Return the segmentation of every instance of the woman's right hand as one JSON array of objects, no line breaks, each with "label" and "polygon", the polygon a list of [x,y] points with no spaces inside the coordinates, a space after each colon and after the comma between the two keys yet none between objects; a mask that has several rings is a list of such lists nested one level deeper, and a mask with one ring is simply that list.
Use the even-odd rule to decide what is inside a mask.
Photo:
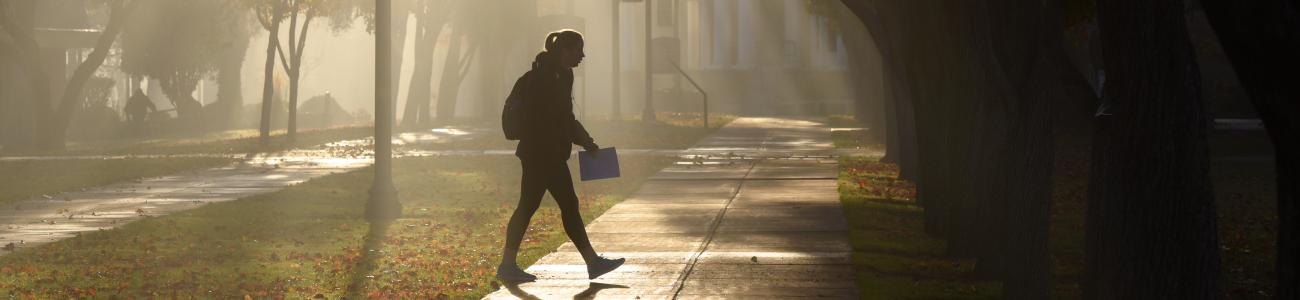
[{"label": "woman's right hand", "polygon": [[598,155],[599,146],[596,143],[592,142],[582,146],[587,152],[591,154],[592,157],[597,157]]}]

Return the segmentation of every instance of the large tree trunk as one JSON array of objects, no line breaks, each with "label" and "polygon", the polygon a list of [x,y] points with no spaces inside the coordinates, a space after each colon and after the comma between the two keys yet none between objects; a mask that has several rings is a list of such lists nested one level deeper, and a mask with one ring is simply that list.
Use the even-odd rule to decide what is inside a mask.
[{"label": "large tree trunk", "polygon": [[899,179],[913,181],[918,179],[919,152],[917,142],[916,128],[912,98],[908,85],[903,79],[892,78],[886,83],[890,85],[888,90],[893,96],[894,109],[890,112],[895,116],[897,128],[899,163]]},{"label": "large tree trunk", "polygon": [[907,51],[898,51],[904,42],[905,35],[899,34],[898,28],[892,28],[878,10],[890,7],[875,6],[863,1],[841,1],[851,11],[866,28],[880,54],[885,101],[883,105],[886,125],[886,144],[888,148],[882,161],[897,163],[900,168],[899,179],[916,180],[917,151],[914,125],[912,113],[911,95],[903,63]]},{"label": "large tree trunk", "polygon": [[1016,99],[1009,138],[1011,151],[1007,161],[1008,169],[1007,178],[1018,180],[1009,186],[1006,200],[1005,237],[1003,256],[1004,267],[1003,290],[1004,299],[1050,299],[1052,292],[1051,258],[1048,247],[1051,213],[1052,175],[1055,162],[1052,104],[1065,97],[1063,86],[1069,76],[1078,76],[1068,72],[1068,62],[1061,47],[1060,35],[1062,6],[1049,4],[1043,14],[1045,23],[1035,26],[1042,29],[1037,36],[1037,60],[1030,62],[1033,67],[1022,80],[1027,84],[1017,89],[1021,92]]},{"label": "large tree trunk", "polygon": [[1295,88],[1295,77],[1280,74],[1292,74],[1300,68],[1300,30],[1300,3],[1284,0],[1258,0],[1244,1],[1202,0],[1206,15],[1217,34],[1222,46],[1266,127],[1274,145],[1278,211],[1277,252],[1277,299],[1300,299],[1300,259],[1296,258],[1300,250],[1300,230],[1297,226],[1300,210],[1295,197],[1300,191],[1300,182],[1297,178],[1300,162],[1294,154],[1300,151],[1296,144],[1300,139],[1300,119],[1292,115],[1300,111],[1300,91]]},{"label": "large tree trunk", "polygon": [[1113,115],[1096,118],[1090,188],[1087,255],[1089,269],[1085,275],[1085,299],[1223,299],[1215,205],[1210,187],[1205,115],[1199,88],[1199,74],[1185,24],[1183,0],[1098,0],[1098,9],[1107,79],[1105,94]]},{"label": "large tree trunk", "polygon": [[878,60],[874,64],[869,60],[873,58],[879,59],[880,55],[869,55],[868,51],[875,52],[875,48],[870,47],[864,37],[854,36],[848,36],[845,43],[850,54],[848,55],[850,74],[854,88],[853,92],[854,98],[854,116],[862,125],[866,126],[872,142],[883,142],[888,143],[886,132],[893,129],[887,127],[884,115],[885,105],[882,100],[882,94],[880,90],[874,88],[882,87]]},{"label": "large tree trunk", "polygon": [[29,100],[34,118],[32,136],[35,147],[40,148],[43,140],[48,140],[44,135],[50,134],[51,130],[46,127],[54,123],[49,121],[53,113],[51,106],[51,89],[50,76],[40,63],[43,59],[33,31],[34,27],[35,1],[6,1],[0,3],[0,28],[6,32],[13,41],[13,52],[21,56],[18,60],[18,65],[27,74],[33,97]]},{"label": "large tree trunk", "polygon": [[224,53],[219,66],[217,79],[218,89],[217,93],[218,103],[218,125],[224,128],[234,128],[239,122],[243,104],[242,91],[242,67],[250,40],[246,38],[236,38],[230,50]]},{"label": "large tree trunk", "polygon": [[956,199],[970,195],[965,181],[970,179],[967,160],[972,150],[971,136],[966,131],[972,124],[972,104],[969,93],[972,89],[970,78],[969,44],[959,28],[959,4],[951,2],[924,2],[909,10],[918,33],[929,32],[945,32],[918,40],[912,48],[919,51],[913,60],[917,68],[916,77],[909,80],[914,85],[918,145],[925,160],[920,161],[920,179],[917,186],[919,200],[924,206],[925,232],[937,237],[950,237],[955,228]]},{"label": "large tree trunk", "polygon": [[[1050,299],[1052,294],[1051,256],[1049,252],[1049,233],[1051,225],[1052,177],[1055,161],[1053,123],[1053,104],[1065,98],[1065,85],[1075,74],[1070,71],[1060,37],[1064,27],[1064,8],[1060,2],[1045,2],[1036,10],[1021,11],[1021,18],[1008,18],[997,15],[990,16],[992,20],[1018,20],[1003,27],[1013,35],[1025,34],[1025,38],[1005,46],[1024,53],[1013,57],[1024,57],[1027,68],[1003,69],[1009,79],[1018,82],[1017,95],[1013,98],[1011,128],[1009,135],[1010,152],[1005,161],[1008,166],[1007,178],[1018,180],[1007,186],[1004,250],[1002,254],[1004,259],[1003,294],[1005,299]],[[1023,1],[1008,1],[991,10],[997,12],[1014,11],[1005,5],[1034,7],[1035,3]]]}]

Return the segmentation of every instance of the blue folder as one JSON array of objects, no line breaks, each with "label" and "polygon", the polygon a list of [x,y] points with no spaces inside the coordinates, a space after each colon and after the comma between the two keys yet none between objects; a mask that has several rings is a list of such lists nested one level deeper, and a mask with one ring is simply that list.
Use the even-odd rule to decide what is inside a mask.
[{"label": "blue folder", "polygon": [[615,178],[620,176],[620,171],[618,161],[617,153],[614,147],[598,149],[597,155],[593,158],[592,154],[586,151],[579,151],[578,154],[580,169],[580,176],[582,181],[596,180],[600,179]]}]

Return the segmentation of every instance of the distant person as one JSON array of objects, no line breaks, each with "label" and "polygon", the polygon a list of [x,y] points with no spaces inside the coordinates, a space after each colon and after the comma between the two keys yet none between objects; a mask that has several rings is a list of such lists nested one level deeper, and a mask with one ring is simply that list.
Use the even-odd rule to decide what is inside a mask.
[{"label": "distant person", "polygon": [[152,101],[141,89],[137,88],[132,96],[128,100],[123,109],[130,127],[135,134],[143,134],[145,129],[144,123],[148,115],[156,111],[156,107]]},{"label": "distant person", "polygon": [[[177,118],[189,121],[197,120],[200,116],[202,105],[200,102],[188,94],[184,94],[177,97],[170,98],[177,113]],[[189,124],[193,125],[195,124],[191,123]]]},{"label": "distant person", "polygon": [[595,153],[599,148],[573,114],[572,95],[573,69],[585,58],[583,36],[578,32],[570,29],[550,33],[546,38],[544,51],[537,54],[531,70],[527,72],[517,81],[511,94],[522,101],[523,124],[516,153],[522,164],[522,176],[520,201],[509,222],[502,260],[495,276],[504,281],[535,281],[537,277],[520,269],[516,262],[517,253],[531,218],[538,208],[545,192],[549,191],[559,206],[565,232],[579,251],[587,266],[589,278],[593,279],[617,268],[624,263],[624,259],[608,259],[598,255],[588,239],[580,212],[579,200],[575,192],[567,163],[573,143]]}]

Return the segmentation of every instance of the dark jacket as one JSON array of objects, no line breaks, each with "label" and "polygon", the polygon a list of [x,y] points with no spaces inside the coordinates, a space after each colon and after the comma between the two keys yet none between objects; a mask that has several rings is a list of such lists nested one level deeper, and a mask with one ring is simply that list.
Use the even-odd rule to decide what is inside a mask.
[{"label": "dark jacket", "polygon": [[523,93],[524,129],[517,145],[516,156],[522,159],[568,160],[573,145],[587,145],[595,142],[573,114],[572,85],[574,80],[571,68],[558,67],[543,55],[539,55],[532,69],[518,79],[511,93]]}]

